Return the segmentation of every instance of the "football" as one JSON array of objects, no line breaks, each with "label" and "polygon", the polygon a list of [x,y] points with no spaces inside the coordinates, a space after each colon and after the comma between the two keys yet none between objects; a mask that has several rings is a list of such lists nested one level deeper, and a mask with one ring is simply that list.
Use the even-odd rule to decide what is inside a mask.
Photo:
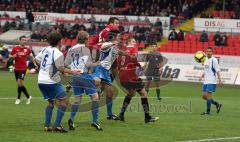
[{"label": "football", "polygon": [[206,56],[204,52],[202,51],[197,51],[195,54],[194,58],[196,62],[201,63],[202,63],[206,60]]}]

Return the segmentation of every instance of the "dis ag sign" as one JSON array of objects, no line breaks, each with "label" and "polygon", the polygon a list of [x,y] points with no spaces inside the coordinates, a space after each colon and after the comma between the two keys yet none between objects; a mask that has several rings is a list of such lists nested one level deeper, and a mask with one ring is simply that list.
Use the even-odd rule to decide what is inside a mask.
[{"label": "dis ag sign", "polygon": [[205,27],[214,27],[212,28],[216,27],[221,28],[225,28],[225,24],[224,21],[205,21]]}]

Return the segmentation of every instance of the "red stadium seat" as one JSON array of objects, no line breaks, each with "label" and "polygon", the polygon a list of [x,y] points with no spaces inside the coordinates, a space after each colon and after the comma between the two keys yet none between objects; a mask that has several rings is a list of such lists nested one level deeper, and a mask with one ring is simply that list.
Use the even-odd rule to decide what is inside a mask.
[{"label": "red stadium seat", "polygon": [[190,49],[191,48],[191,44],[185,44],[185,49]]},{"label": "red stadium seat", "polygon": [[73,46],[77,44],[77,39],[73,39],[71,45]]},{"label": "red stadium seat", "polygon": [[191,48],[186,48],[185,51],[185,53],[191,53]]},{"label": "red stadium seat", "polygon": [[72,44],[72,40],[71,39],[67,39],[65,43],[65,45],[71,45]]},{"label": "red stadium seat", "polygon": [[191,35],[188,33],[186,33],[185,36],[185,40],[191,40]]},{"label": "red stadium seat", "polygon": [[215,34],[210,34],[209,37],[209,41],[213,41],[214,35]]},{"label": "red stadium seat", "polygon": [[191,44],[191,48],[196,48],[197,44],[197,42],[196,41],[192,41]]},{"label": "red stadium seat", "polygon": [[179,48],[184,48],[184,41],[179,41]]},{"label": "red stadium seat", "polygon": [[145,44],[142,42],[141,42],[138,47],[141,48],[145,48]]},{"label": "red stadium seat", "polygon": [[65,45],[66,43],[67,38],[62,38],[61,40],[61,44]]},{"label": "red stadium seat", "polygon": [[197,41],[197,35],[196,34],[192,34],[191,39],[193,41]]},{"label": "red stadium seat", "polygon": [[178,48],[178,41],[173,41],[173,46],[174,48]]},{"label": "red stadium seat", "polygon": [[183,53],[185,52],[185,49],[184,48],[180,48],[179,47],[178,52]]},{"label": "red stadium seat", "polygon": [[191,43],[191,41],[189,40],[185,40],[185,47],[188,46],[190,47]]},{"label": "red stadium seat", "polygon": [[214,47],[215,45],[215,43],[213,42],[209,42],[209,46]]},{"label": "red stadium seat", "polygon": [[207,48],[209,46],[208,42],[204,42],[203,44],[203,48]]},{"label": "red stadium seat", "polygon": [[195,53],[199,50],[196,49],[191,49],[191,53]]}]

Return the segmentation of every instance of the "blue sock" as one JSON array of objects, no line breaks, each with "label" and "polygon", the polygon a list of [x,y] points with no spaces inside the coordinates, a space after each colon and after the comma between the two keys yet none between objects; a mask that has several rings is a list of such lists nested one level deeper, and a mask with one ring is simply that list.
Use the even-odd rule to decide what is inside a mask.
[{"label": "blue sock", "polygon": [[107,114],[108,116],[112,116],[113,115],[112,112],[112,98],[107,96],[106,99],[107,110]]},{"label": "blue sock", "polygon": [[99,102],[97,101],[92,101],[92,111],[93,123],[98,123],[98,118],[99,106]]},{"label": "blue sock", "polygon": [[50,127],[52,116],[52,114],[54,106],[50,106],[48,105],[45,110],[45,127]]},{"label": "blue sock", "polygon": [[55,119],[54,127],[56,127],[60,125],[63,117],[66,110],[66,106],[60,105],[59,106],[57,112],[56,121]]},{"label": "blue sock", "polygon": [[220,105],[219,104],[219,103],[212,99],[211,98],[211,103],[215,105],[216,106]]},{"label": "blue sock", "polygon": [[74,120],[74,116],[75,117],[79,107],[80,103],[79,102],[75,102],[72,104],[71,111],[70,119]]},{"label": "blue sock", "polygon": [[208,99],[207,102],[207,112],[210,112],[211,104],[212,104],[212,100],[210,99]]}]

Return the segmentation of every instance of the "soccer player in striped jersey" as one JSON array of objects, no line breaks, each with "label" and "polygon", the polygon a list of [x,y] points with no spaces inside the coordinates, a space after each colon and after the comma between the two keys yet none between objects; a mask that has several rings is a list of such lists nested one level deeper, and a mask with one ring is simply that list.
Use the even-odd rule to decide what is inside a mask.
[{"label": "soccer player in striped jersey", "polygon": [[212,94],[216,91],[217,77],[219,80],[219,84],[221,84],[223,83],[221,78],[220,71],[218,63],[218,60],[214,57],[213,56],[213,49],[210,47],[209,46],[206,50],[207,58],[205,62],[204,63],[204,72],[200,78],[199,81],[200,81],[204,78],[203,86],[202,90],[203,94],[202,98],[207,101],[206,102],[207,107],[206,112],[204,112],[200,115],[208,115],[210,114],[211,104],[215,105],[217,110],[217,113],[219,113],[221,109],[222,105],[222,104],[219,103],[212,98]]}]

